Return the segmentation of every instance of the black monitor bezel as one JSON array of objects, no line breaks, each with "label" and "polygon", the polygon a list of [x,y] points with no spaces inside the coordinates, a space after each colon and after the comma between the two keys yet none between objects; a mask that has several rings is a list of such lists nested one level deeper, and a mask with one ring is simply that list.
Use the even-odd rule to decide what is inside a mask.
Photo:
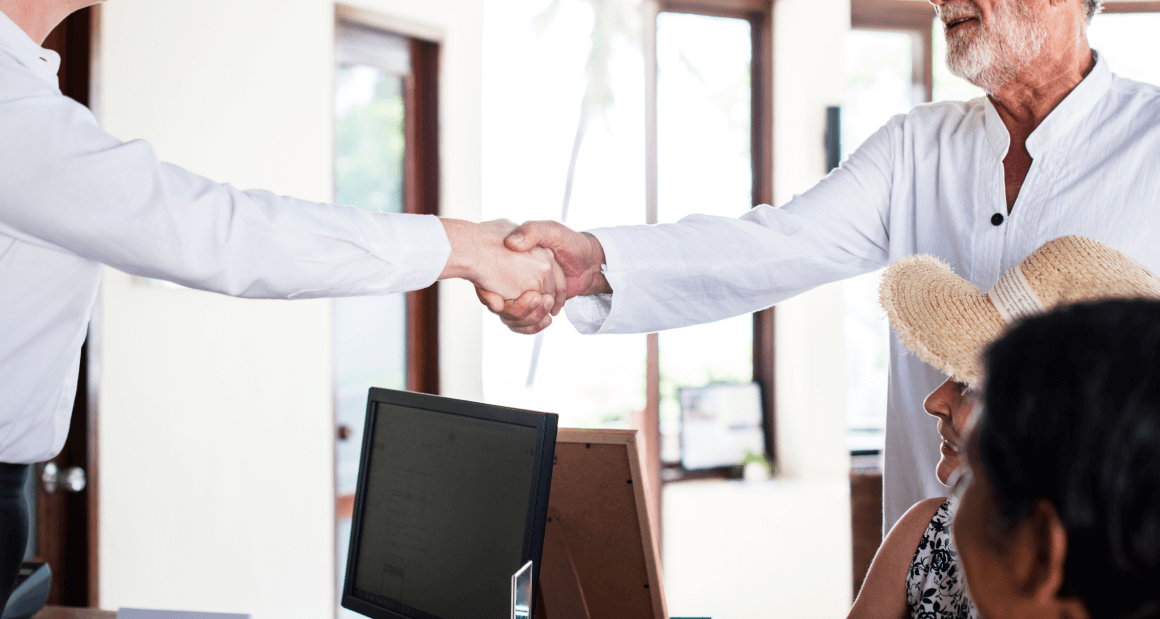
[{"label": "black monitor bezel", "polygon": [[377,404],[388,404],[534,428],[537,434],[538,456],[533,471],[523,549],[521,553],[521,565],[533,560],[533,609],[538,588],[539,569],[542,554],[558,420],[556,414],[535,412],[426,394],[377,388],[371,388],[369,392],[350,536],[341,603],[343,607],[375,619],[443,619],[399,602],[393,602],[390,606],[362,597],[355,593],[353,572],[358,559],[357,543],[361,533],[367,467],[377,414]]}]

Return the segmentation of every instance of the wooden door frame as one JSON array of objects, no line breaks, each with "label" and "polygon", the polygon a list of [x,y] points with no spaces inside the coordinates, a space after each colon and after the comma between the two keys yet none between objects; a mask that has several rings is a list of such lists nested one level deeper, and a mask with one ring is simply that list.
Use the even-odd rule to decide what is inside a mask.
[{"label": "wooden door frame", "polygon": [[[48,561],[54,573],[48,604],[95,607],[99,602],[99,517],[98,416],[100,365],[100,304],[94,305],[88,328],[88,336],[82,347],[78,379],[68,436],[60,454],[52,460],[62,469],[74,466],[81,466],[86,472],[86,487],[79,493],[57,492],[51,495],[46,493],[40,481],[43,465],[31,467],[37,496],[36,515],[37,559]],[[98,70],[101,7],[97,5],[73,13],[48,35],[43,46],[61,54],[61,65],[58,75],[61,93],[93,109],[98,95]]]}]

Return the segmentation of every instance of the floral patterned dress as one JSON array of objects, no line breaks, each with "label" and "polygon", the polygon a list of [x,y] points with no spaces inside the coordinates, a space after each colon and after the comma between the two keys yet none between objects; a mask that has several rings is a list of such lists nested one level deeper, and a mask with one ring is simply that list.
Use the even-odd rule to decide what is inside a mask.
[{"label": "floral patterned dress", "polygon": [[967,596],[962,569],[959,564],[951,533],[951,523],[954,507],[949,499],[941,505],[928,526],[918,546],[907,576],[907,601],[911,619],[977,619],[976,611]]}]

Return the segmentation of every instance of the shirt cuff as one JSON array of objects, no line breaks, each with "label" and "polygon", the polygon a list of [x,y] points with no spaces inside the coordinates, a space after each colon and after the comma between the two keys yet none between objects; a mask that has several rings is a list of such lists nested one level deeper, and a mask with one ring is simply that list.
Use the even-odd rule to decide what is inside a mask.
[{"label": "shirt cuff", "polygon": [[[432,215],[389,213],[375,214],[374,218],[382,229],[382,234],[377,235],[382,244],[372,250],[389,263],[400,264],[394,284],[399,290],[417,290],[425,288],[434,283],[442,272],[450,255],[450,244],[440,219]],[[387,256],[396,257],[391,260]]]},{"label": "shirt cuff", "polygon": [[626,231],[624,227],[618,228],[609,227],[588,230],[600,243],[605,255],[605,263],[602,267],[602,272],[614,293],[572,298],[565,305],[565,314],[580,334],[594,334],[617,333],[616,327],[623,312],[618,312],[617,298],[623,299],[626,293],[628,269],[625,265],[625,258],[619,241]]}]

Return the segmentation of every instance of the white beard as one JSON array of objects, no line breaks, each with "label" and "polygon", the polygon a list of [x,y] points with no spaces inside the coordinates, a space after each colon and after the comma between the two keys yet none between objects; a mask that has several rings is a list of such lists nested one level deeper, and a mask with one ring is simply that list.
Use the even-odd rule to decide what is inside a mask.
[{"label": "white beard", "polygon": [[[1047,36],[1046,28],[1041,21],[1027,12],[1023,0],[1002,0],[997,3],[988,23],[965,24],[957,29],[947,33],[947,64],[952,73],[969,81],[990,93],[994,93],[1018,75],[1040,52]],[[974,11],[950,11],[956,14],[980,15],[976,7]],[[945,4],[940,13],[948,11]]]}]

